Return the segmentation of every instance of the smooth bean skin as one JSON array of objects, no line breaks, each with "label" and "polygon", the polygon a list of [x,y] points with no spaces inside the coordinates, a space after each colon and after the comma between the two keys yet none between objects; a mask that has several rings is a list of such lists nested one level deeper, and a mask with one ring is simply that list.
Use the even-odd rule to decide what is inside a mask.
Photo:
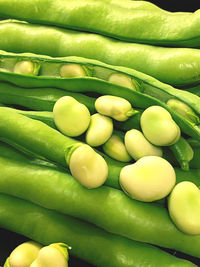
[{"label": "smooth bean skin", "polygon": [[65,135],[74,137],[80,135],[86,131],[89,125],[90,121],[90,113],[87,107],[84,105],[78,102],[77,100],[70,96],[64,96],[56,101],[56,102],[53,109],[53,113],[54,121],[58,129]]},{"label": "smooth bean skin", "polygon": [[112,119],[106,116],[102,115],[98,113],[96,113],[91,116],[91,118],[90,123],[85,135],[85,139],[87,144],[94,147],[99,146],[103,144],[111,137],[113,130],[113,124]]},{"label": "smooth bean skin", "polygon": [[[50,169],[44,166],[36,166],[29,164],[23,162],[0,158],[0,167],[1,171],[0,188],[1,193],[12,195],[23,199],[31,201],[46,208],[55,210],[90,222],[104,229],[109,232],[117,234],[131,239],[158,245],[159,246],[171,248],[200,258],[199,244],[200,246],[200,236],[194,236],[186,235],[179,231],[171,221],[169,217],[168,212],[165,208],[149,203],[144,203],[131,199],[121,191],[110,187],[105,186],[92,190],[88,190],[82,186],[74,179],[69,174]],[[68,241],[67,243],[73,247],[73,244]],[[45,190],[38,190],[38,188],[45,188]]]},{"label": "smooth bean skin", "polygon": [[29,75],[38,75],[39,69],[40,66],[36,63],[29,61],[20,61],[15,64],[13,72],[18,74]]},{"label": "smooth bean skin", "polygon": [[[7,51],[19,53],[22,52],[30,52],[58,57],[63,56],[78,56],[98,60],[113,65],[122,66],[134,69],[152,76],[165,83],[175,85],[186,85],[198,83],[200,80],[199,76],[200,70],[200,52],[198,49],[186,48],[172,48],[155,46],[133,43],[127,43],[110,38],[95,34],[62,29],[54,27],[27,24],[22,22],[1,22],[0,27],[0,49]],[[155,68],[149,68],[149,65],[145,62],[151,62],[151,65]],[[51,38],[51,42],[47,41]]]},{"label": "smooth bean skin", "polygon": [[28,241],[22,244],[21,244],[14,249],[11,253],[9,257],[9,267],[30,267],[31,263],[37,258],[39,252],[42,247],[42,245],[33,241]]},{"label": "smooth bean skin", "polygon": [[178,140],[180,136],[180,129],[178,125],[174,122],[169,112],[165,109],[159,106],[152,106],[148,108],[142,113],[140,123],[141,121],[141,125],[142,131],[145,137],[153,144],[159,146],[167,146],[175,144]]},{"label": "smooth bean skin", "polygon": [[191,235],[200,235],[200,191],[198,187],[196,185],[189,181],[183,181],[185,182],[178,183],[174,188],[169,197],[168,202],[168,206],[170,217],[177,227],[179,229],[185,233]]},{"label": "smooth bean skin", "polygon": [[77,148],[73,153],[70,158],[69,162],[69,166],[71,173],[76,179],[79,183],[88,188],[95,188],[99,187],[104,184],[108,176],[108,167],[106,162],[103,157],[96,152],[89,146],[85,144]]},{"label": "smooth bean skin", "polygon": [[137,160],[145,156],[157,156],[162,157],[162,149],[151,144],[144,136],[141,131],[134,129],[130,130],[125,133],[125,145],[128,152],[135,160]]},{"label": "smooth bean skin", "polygon": [[[196,265],[186,260],[178,258],[159,249],[148,244],[135,241],[107,232],[93,225],[66,215],[50,210],[44,208],[40,206],[24,200],[1,194],[0,195],[0,226],[23,235],[45,245],[48,245],[55,242],[62,242],[69,243],[73,248],[69,253],[99,267],[103,266],[118,267],[146,267],[146,264],[151,267],[157,267],[162,262],[162,267],[191,267]],[[41,227],[35,227],[35,225],[39,225]],[[37,216],[33,216],[33,214],[37,214]],[[34,231],[29,230],[34,228]]]},{"label": "smooth bean skin", "polygon": [[66,247],[64,246],[66,245],[61,243],[60,245],[56,244],[52,244],[48,246],[43,246],[45,247],[41,248],[36,259],[31,263],[30,267],[47,267],[45,266],[52,267],[68,267],[68,258],[67,245]]},{"label": "smooth bean skin", "polygon": [[[0,7],[0,15],[6,18],[13,18],[41,24],[56,25],[65,28],[69,28],[94,32],[130,42],[157,44],[163,45],[174,46],[198,47],[200,43],[199,20],[199,10],[193,13],[185,12],[173,13],[165,11],[148,2],[142,1],[142,3],[126,1],[122,3],[115,1],[94,1],[89,0],[85,1],[69,1],[67,6],[60,0],[56,2],[46,0],[43,4],[38,1],[30,1],[26,0],[14,1],[12,6],[8,0],[2,0]],[[84,13],[84,19],[82,15]]]},{"label": "smooth bean skin", "polygon": [[113,74],[109,77],[108,81],[113,83],[116,84],[127,87],[131,89],[137,90],[136,89],[136,88],[133,84],[131,79],[132,78],[123,74],[113,73],[115,74]]},{"label": "smooth bean skin", "polygon": [[119,121],[125,121],[134,114],[134,110],[132,108],[131,104],[125,99],[120,97],[109,95],[105,95],[97,98],[95,102],[95,107],[98,113],[111,117],[116,120]]},{"label": "smooth bean skin", "polygon": [[60,69],[60,73],[61,77],[65,78],[69,78],[82,77],[86,76],[86,74],[84,70],[80,65],[74,64],[67,64],[63,65]]},{"label": "smooth bean skin", "polygon": [[146,202],[150,202],[155,201],[161,199],[165,197],[170,193],[176,182],[176,177],[175,172],[171,164],[164,159],[160,157],[156,156],[144,156],[135,163],[123,167],[120,173],[120,184],[124,192],[129,195],[133,199]]},{"label": "smooth bean skin", "polygon": [[115,131],[110,138],[108,140],[102,147],[105,154],[106,154],[112,158],[122,162],[129,162],[131,161],[131,157],[128,152],[125,146],[124,142],[123,137],[119,136]]}]

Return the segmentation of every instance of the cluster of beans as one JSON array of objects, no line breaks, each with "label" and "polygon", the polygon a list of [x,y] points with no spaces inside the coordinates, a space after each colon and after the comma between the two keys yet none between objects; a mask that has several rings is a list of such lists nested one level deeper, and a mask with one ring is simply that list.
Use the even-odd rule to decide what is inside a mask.
[{"label": "cluster of beans", "polygon": [[[68,249],[72,247],[70,253],[100,267],[177,266],[195,266],[195,264],[165,252],[158,247],[168,248],[200,258],[200,174],[199,170],[200,132],[200,99],[198,95],[200,76],[200,53],[198,48],[200,44],[199,19],[199,11],[192,13],[179,13],[172,14],[146,1],[114,0],[70,0],[67,4],[62,0],[29,1],[25,0],[0,0],[0,19],[17,19],[18,20],[0,20],[0,86],[0,226],[22,234],[35,241],[22,244],[12,252],[3,267],[68,267]],[[189,90],[175,89],[173,86]]]}]

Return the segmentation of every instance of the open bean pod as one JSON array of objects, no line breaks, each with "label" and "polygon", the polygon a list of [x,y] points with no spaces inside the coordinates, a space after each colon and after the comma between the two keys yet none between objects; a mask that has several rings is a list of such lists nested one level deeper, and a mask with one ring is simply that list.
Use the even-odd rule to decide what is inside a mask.
[{"label": "open bean pod", "polygon": [[[199,97],[188,92],[176,89],[153,78],[147,75],[131,69],[105,64],[95,60],[73,57],[59,58],[30,54],[15,54],[2,51],[0,53],[0,79],[4,81],[8,81],[18,86],[34,88],[35,87],[49,87],[49,86],[75,92],[89,92],[98,93],[102,95],[108,94],[123,97],[133,105],[131,106],[144,109],[153,105],[160,105],[169,111],[176,122],[180,127],[183,132],[192,137],[198,139],[200,138],[200,131],[198,125],[195,123],[199,120],[191,121],[181,113],[166,104],[171,99],[176,99],[183,102],[191,108],[198,119],[200,112],[200,99]],[[14,73],[15,67],[20,61],[22,64],[26,61],[40,66],[40,67],[37,77],[34,72],[30,75]],[[123,87],[117,76],[117,84],[112,80],[110,83],[110,78],[119,73],[123,80],[127,78],[130,85],[129,87],[124,86]],[[68,69],[64,71],[68,72],[63,76],[63,66],[70,66],[70,70]],[[77,73],[77,69],[82,68],[82,71]],[[70,71],[70,78],[67,76]],[[69,78],[62,77],[64,76]]]}]

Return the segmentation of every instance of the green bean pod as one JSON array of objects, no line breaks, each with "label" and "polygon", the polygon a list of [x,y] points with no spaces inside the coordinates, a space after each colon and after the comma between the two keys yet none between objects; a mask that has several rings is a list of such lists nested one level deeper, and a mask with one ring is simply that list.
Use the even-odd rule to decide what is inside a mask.
[{"label": "green bean pod", "polygon": [[178,13],[164,12],[163,10],[150,7],[151,12],[142,8],[147,6],[147,2],[143,2],[139,9],[137,1],[133,1],[131,8],[129,3],[127,4],[128,1],[120,5],[112,0],[111,2],[98,0],[98,1],[87,0],[82,3],[82,1],[68,1],[67,6],[60,0],[55,2],[46,0],[42,3],[39,1],[35,1],[15,0],[12,4],[7,0],[0,1],[0,15],[6,18],[13,18],[41,24],[54,25],[62,27],[93,32],[109,36],[126,41],[141,43],[159,44],[171,46],[175,46],[198,47],[200,44],[200,35],[199,26],[200,12],[198,11],[191,13]]},{"label": "green bean pod", "polygon": [[[198,117],[200,113],[200,98],[188,92],[176,89],[155,79],[144,74],[128,68],[113,66],[102,63],[98,61],[75,57],[61,58],[53,58],[46,56],[27,54],[14,54],[1,51],[0,67],[1,67],[7,71],[0,71],[0,79],[2,80],[11,82],[19,86],[26,87],[54,87],[75,92],[94,92],[102,95],[106,94],[118,96],[122,97],[129,101],[133,107],[145,109],[146,108],[153,105],[160,105],[169,111],[176,122],[181,128],[183,132],[197,139],[200,137],[200,131],[198,126],[193,122],[188,121],[185,117],[171,108],[166,104],[168,100],[176,98],[185,103],[192,108]],[[39,76],[17,74],[12,72],[16,62],[22,61],[25,59],[35,62],[36,61],[40,63],[40,71]],[[113,73],[120,73],[130,77],[134,81],[136,81],[143,92],[140,92],[136,90],[109,82],[108,79]],[[65,64],[73,64],[81,65],[86,74],[84,77],[66,78],[60,78],[60,68]]]},{"label": "green bean pod", "polygon": [[130,43],[120,41],[96,34],[67,30],[49,26],[33,25],[24,22],[16,21],[1,21],[0,26],[0,49],[13,52],[30,52],[40,54],[44,54],[57,57],[64,56],[79,56],[99,60],[106,63],[135,69],[152,76],[163,82],[179,86],[200,83],[200,74],[200,52],[198,49],[186,48],[173,48],[154,46],[144,44]]},{"label": "green bean pod", "polygon": [[55,88],[27,88],[27,90],[24,88],[15,86],[15,85],[3,82],[0,82],[0,100],[2,103],[12,105],[12,104],[19,105],[31,109],[41,111],[52,111],[55,103],[58,99],[66,95],[71,96],[81,103],[87,106],[91,113],[95,113],[94,103],[96,99],[80,93],[72,92]]},{"label": "green bean pod", "polygon": [[[38,120],[32,119],[18,113],[17,112],[6,107],[0,107],[0,118],[2,115],[2,119],[0,125],[1,132],[0,135],[0,139],[7,143],[24,152],[29,154],[34,157],[49,161],[52,163],[54,163],[63,168],[67,171],[67,165],[71,171],[70,166],[71,159],[75,151],[86,144],[61,134],[61,133]],[[105,160],[108,166],[108,178],[105,183],[110,186],[119,187],[119,183],[118,179],[120,171],[124,164],[116,161],[112,159],[97,151],[96,154],[101,154],[101,158]],[[91,158],[88,162],[94,162]],[[76,170],[79,170],[78,164],[74,164],[78,167]],[[101,168],[101,164],[97,167]],[[103,169],[99,172],[100,174],[103,170]],[[87,153],[87,156],[91,155]],[[92,154],[92,158],[95,156]],[[86,158],[86,155],[83,157]]]},{"label": "green bean pod", "polygon": [[[97,227],[69,216],[65,215],[49,210],[27,201],[2,194],[0,196],[0,226],[9,230],[16,232],[45,245],[48,245],[55,242],[68,242],[72,246],[72,250],[70,250],[70,255],[78,257],[96,266],[123,267],[135,267],[142,266],[157,267],[161,261],[163,267],[175,266],[191,267],[196,265],[186,260],[178,258],[163,251],[153,246],[143,243],[133,241],[117,235],[111,234]],[[36,224],[40,227],[35,227]],[[34,228],[34,231],[29,230]]]},{"label": "green bean pod", "polygon": [[182,169],[187,171],[189,170],[189,166],[190,162],[192,159],[194,155],[194,152],[192,148],[188,142],[187,141],[187,140],[182,137],[180,137],[178,141],[176,143],[169,147],[174,154],[180,165]]},{"label": "green bean pod", "polygon": [[[18,197],[33,202],[50,209],[56,210],[62,213],[88,221],[110,232],[135,240],[154,244],[163,247],[168,247],[195,256],[200,257],[199,244],[200,246],[200,236],[195,236],[185,235],[175,227],[175,226],[170,220],[167,210],[159,205],[139,202],[129,198],[122,191],[109,187],[103,186],[93,190],[89,190],[83,187],[74,179],[69,174],[54,170],[47,167],[30,164],[23,162],[0,158],[1,179],[0,180],[0,192]],[[38,190],[38,188],[45,188],[45,190]]]},{"label": "green bean pod", "polygon": [[[51,162],[56,163],[64,167],[69,169],[72,174],[80,183],[88,188],[95,188],[103,184],[107,178],[108,172],[108,167],[106,162],[103,157],[93,150],[90,146],[63,135],[60,132],[37,120],[33,120],[15,112],[6,108],[1,107],[0,112],[3,118],[2,118],[0,127],[1,129],[0,139],[18,148],[29,152],[42,158],[45,158]],[[101,173],[95,170],[101,169]]]}]

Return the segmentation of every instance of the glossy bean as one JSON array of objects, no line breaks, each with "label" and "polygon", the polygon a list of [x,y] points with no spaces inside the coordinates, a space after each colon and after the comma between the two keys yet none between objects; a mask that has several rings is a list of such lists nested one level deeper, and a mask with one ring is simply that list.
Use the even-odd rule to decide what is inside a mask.
[{"label": "glossy bean", "polygon": [[96,113],[91,116],[90,124],[85,134],[85,139],[87,144],[94,147],[102,145],[111,137],[113,130],[113,124],[112,119],[106,116],[102,115],[98,113]]},{"label": "glossy bean", "polygon": [[55,124],[59,131],[68,136],[73,136],[71,137],[79,136],[85,132],[89,126],[90,122],[90,113],[87,107],[79,102],[77,100],[70,96],[64,96],[59,99],[56,102],[53,108],[53,117]]},{"label": "glossy bean", "polygon": [[9,257],[8,263],[9,267],[29,267],[33,261],[37,258],[39,252],[42,247],[42,245],[38,243],[32,241],[28,241],[26,242],[21,244],[14,249],[11,253]]},{"label": "glossy bean", "polygon": [[102,148],[105,154],[116,160],[123,162],[129,162],[131,161],[131,157],[128,152],[125,146],[124,141],[124,136],[120,132],[114,131],[114,133],[112,135],[105,144],[103,144]]},{"label": "glossy bean", "polygon": [[170,193],[174,186],[176,182],[176,177],[175,172],[172,166],[169,162],[162,158],[157,156],[145,156],[137,160],[137,162],[123,167],[120,173],[120,184],[124,192],[132,198],[140,201],[149,202],[159,200],[165,197]]},{"label": "glossy bean", "polygon": [[158,106],[152,106],[148,108],[142,113],[141,120],[141,125],[142,131],[145,137],[153,144],[159,146],[167,146],[172,145],[176,143],[180,137],[181,132],[179,127],[173,120],[170,114],[167,110],[162,107]]},{"label": "glossy bean", "polygon": [[193,183],[188,181],[183,181],[185,182],[178,183],[174,188],[169,197],[168,202],[168,207],[170,216],[172,220],[178,228],[182,231],[187,234],[194,235],[200,235],[200,191],[198,187],[194,184]]},{"label": "glossy bean", "polygon": [[97,98],[95,102],[95,107],[98,113],[111,117],[116,120],[119,121],[125,121],[130,117],[136,113],[138,112],[134,110],[129,102],[125,99],[120,97],[109,95],[105,95]]},{"label": "glossy bean", "polygon": [[127,131],[125,135],[125,145],[128,152],[135,160],[137,160],[145,156],[162,156],[162,148],[152,145],[144,136],[141,131],[135,130],[137,129],[133,129],[128,131]]}]

